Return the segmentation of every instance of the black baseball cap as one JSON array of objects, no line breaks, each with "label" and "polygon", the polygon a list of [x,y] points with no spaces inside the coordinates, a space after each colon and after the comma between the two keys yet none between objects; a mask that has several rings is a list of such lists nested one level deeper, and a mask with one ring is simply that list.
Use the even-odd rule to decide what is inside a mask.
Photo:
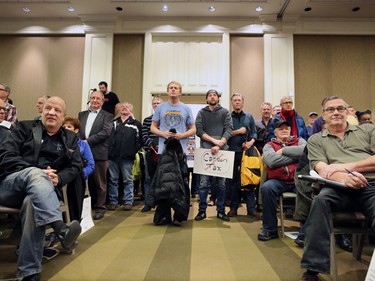
[{"label": "black baseball cap", "polygon": [[286,125],[289,127],[290,127],[290,124],[285,120],[278,120],[278,121],[274,123],[274,129],[279,128],[280,126],[285,124]]}]

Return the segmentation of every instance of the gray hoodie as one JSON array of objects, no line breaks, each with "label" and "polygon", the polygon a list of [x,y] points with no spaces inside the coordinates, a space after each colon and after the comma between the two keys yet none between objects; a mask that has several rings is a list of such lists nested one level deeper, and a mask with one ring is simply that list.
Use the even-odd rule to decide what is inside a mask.
[{"label": "gray hoodie", "polygon": [[[206,141],[202,139],[202,135],[205,133],[214,138],[220,140],[223,136],[227,141],[231,136],[233,130],[232,119],[230,112],[226,109],[219,105],[212,111],[210,110],[208,105],[207,107],[201,109],[198,113],[195,121],[196,129],[196,135],[201,138],[200,144],[202,148],[209,149],[214,146],[213,143]],[[227,145],[220,149],[227,150],[229,145],[225,144]]]}]

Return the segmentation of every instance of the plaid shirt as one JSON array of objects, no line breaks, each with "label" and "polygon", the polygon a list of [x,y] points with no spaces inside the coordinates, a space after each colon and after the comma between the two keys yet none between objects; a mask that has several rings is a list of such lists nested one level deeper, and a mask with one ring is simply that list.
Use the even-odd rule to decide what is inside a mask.
[{"label": "plaid shirt", "polygon": [[5,104],[6,109],[5,116],[5,120],[9,122],[13,125],[15,124],[17,118],[16,111],[16,107],[13,105],[8,103],[8,100]]}]

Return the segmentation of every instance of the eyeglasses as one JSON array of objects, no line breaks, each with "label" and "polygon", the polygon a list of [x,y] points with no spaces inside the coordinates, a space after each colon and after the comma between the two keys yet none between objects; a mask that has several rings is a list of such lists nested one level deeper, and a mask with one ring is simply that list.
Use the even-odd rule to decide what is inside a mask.
[{"label": "eyeglasses", "polygon": [[4,112],[7,112],[7,109],[4,107],[0,107],[0,110],[4,110]]},{"label": "eyeglasses", "polygon": [[5,89],[0,88],[0,92],[1,91],[9,92]]},{"label": "eyeglasses", "polygon": [[283,102],[283,104],[293,104],[293,102],[291,101],[286,101],[288,102]]},{"label": "eyeglasses", "polygon": [[331,114],[335,112],[336,110],[340,113],[342,113],[348,109],[344,106],[339,106],[337,107],[329,107],[325,109],[324,110],[324,111],[329,113]]}]

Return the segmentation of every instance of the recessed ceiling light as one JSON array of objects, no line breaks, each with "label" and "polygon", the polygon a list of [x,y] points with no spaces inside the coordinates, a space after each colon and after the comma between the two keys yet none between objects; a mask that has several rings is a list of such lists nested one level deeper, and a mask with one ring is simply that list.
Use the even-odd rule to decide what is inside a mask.
[{"label": "recessed ceiling light", "polygon": [[259,12],[263,11],[263,8],[261,6],[257,6],[259,7],[256,7],[256,11]]},{"label": "recessed ceiling light", "polygon": [[74,12],[75,11],[74,7],[70,7],[72,6],[68,7],[68,11],[70,12]]},{"label": "recessed ceiling light", "polygon": [[31,12],[30,8],[26,7],[23,7],[23,11],[27,13]]},{"label": "recessed ceiling light", "polygon": [[168,6],[167,5],[163,5],[162,7],[162,11],[167,12],[168,10]]},{"label": "recessed ceiling light", "polygon": [[209,12],[213,12],[217,9],[213,6],[210,6],[208,9]]},{"label": "recessed ceiling light", "polygon": [[304,10],[307,12],[311,11],[313,9],[310,7],[306,7]]},{"label": "recessed ceiling light", "polygon": [[360,10],[360,7],[355,7],[351,10],[354,12],[356,12]]}]

